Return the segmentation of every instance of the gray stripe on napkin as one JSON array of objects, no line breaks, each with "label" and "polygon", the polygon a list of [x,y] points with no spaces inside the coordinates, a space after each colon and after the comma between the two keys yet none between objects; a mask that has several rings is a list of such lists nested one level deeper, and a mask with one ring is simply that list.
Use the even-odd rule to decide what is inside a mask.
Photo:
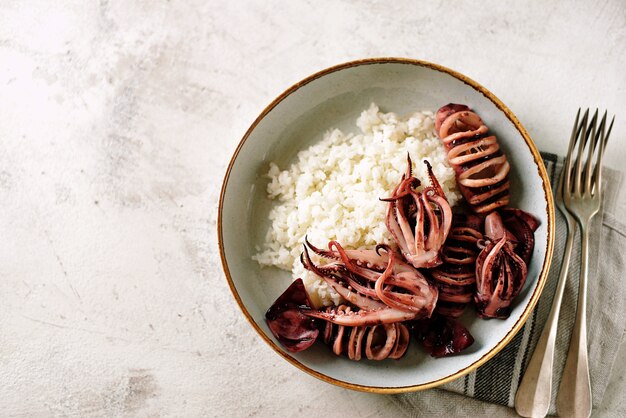
[{"label": "gray stripe on napkin", "polygon": [[[603,172],[604,199],[602,211],[594,218],[595,227],[590,238],[590,265],[588,289],[588,340],[593,402],[596,406],[600,404],[610,377],[610,372],[626,330],[620,312],[626,296],[626,283],[620,279],[626,269],[626,253],[622,249],[626,247],[626,226],[616,218],[618,195],[621,189],[622,173],[606,168]],[[492,403],[513,407],[515,393],[547,319],[557,283],[564,250],[564,244],[567,228],[562,214],[556,210],[556,239],[552,265],[543,293],[526,324],[505,348],[480,368],[466,376],[442,386],[443,389]],[[577,298],[580,257],[580,236],[576,233],[568,280],[563,298],[556,345],[554,366],[553,397],[549,412],[554,415],[556,393],[560,381],[574,321]],[[413,408],[423,407],[422,399],[430,396],[422,392],[392,396],[392,398],[411,416],[415,415]],[[542,153],[551,184],[556,185],[562,168],[562,160],[553,154]]]}]

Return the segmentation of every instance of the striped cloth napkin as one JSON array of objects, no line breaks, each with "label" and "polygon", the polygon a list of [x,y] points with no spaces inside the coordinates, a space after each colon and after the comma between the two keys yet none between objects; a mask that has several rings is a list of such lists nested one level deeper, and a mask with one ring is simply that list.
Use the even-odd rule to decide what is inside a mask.
[{"label": "striped cloth napkin", "polygon": [[[621,189],[622,173],[605,168],[603,172],[604,201],[602,210],[595,216],[590,238],[590,258],[588,292],[588,340],[591,381],[594,407],[599,405],[606,389],[614,361],[626,330],[622,305],[626,299],[626,282],[622,279],[626,268],[626,226],[618,220],[617,213],[618,194]],[[491,403],[513,407],[516,392],[550,311],[562,260],[567,229],[565,221],[560,211],[556,210],[556,240],[551,270],[541,298],[525,325],[505,348],[493,358],[475,371],[440,388]],[[556,413],[555,400],[567,353],[571,332],[575,317],[580,266],[580,240],[579,232],[575,238],[568,280],[563,298],[555,351],[553,393],[549,414]],[[431,406],[436,390],[398,395],[391,397],[410,416],[422,416],[426,413],[435,413],[444,411]],[[553,154],[542,153],[551,183],[557,185],[562,165],[562,159]],[[463,401],[453,409],[463,415],[488,412],[474,403],[463,411]],[[601,248],[602,255],[598,256]]]}]

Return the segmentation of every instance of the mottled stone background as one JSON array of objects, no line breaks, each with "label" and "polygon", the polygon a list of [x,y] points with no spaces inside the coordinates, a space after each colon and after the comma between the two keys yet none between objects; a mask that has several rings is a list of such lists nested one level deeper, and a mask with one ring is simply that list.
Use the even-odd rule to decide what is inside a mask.
[{"label": "mottled stone background", "polygon": [[[401,416],[402,412],[450,416],[515,415],[510,409],[486,405],[436,390],[423,393],[423,410],[401,411],[384,396],[347,391],[316,380],[287,364],[257,337],[234,302],[221,269],[216,240],[216,209],[221,181],[232,151],[255,116],[285,88],[315,71],[352,59],[376,56],[404,56],[432,61],[456,69],[485,85],[512,108],[542,150],[563,153],[577,106],[605,106],[619,115],[607,161],[612,167],[623,168],[626,155],[626,6],[618,0],[592,2],[540,1],[521,2],[417,1],[44,1],[4,0],[0,4],[0,414],[8,416]],[[626,416],[623,347],[609,389],[597,416]]]}]

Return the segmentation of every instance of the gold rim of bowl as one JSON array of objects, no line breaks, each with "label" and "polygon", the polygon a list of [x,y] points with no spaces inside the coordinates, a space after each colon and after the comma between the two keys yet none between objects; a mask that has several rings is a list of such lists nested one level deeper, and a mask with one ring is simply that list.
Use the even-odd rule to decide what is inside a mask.
[{"label": "gold rim of bowl", "polygon": [[[521,328],[530,315],[540,296],[547,279],[554,246],[555,220],[554,205],[549,178],[539,152],[526,130],[507,106],[492,93],[480,84],[460,73],[440,65],[416,59],[389,57],[356,60],[333,66],[315,73],[291,86],[270,103],[249,127],[237,147],[229,163],[222,185],[219,201],[217,227],[220,256],[225,275],[232,293],[244,315],[260,336],[282,357],[303,371],[326,382],[349,389],[372,393],[393,394],[410,392],[432,388],[459,378],[478,368],[493,357],[506,346]],[[485,96],[503,112],[522,136],[530,150],[537,165],[539,174],[543,182],[543,188],[547,204],[546,208],[548,221],[545,259],[536,285],[530,300],[522,314],[502,340],[497,343],[489,352],[473,363],[443,378],[417,385],[394,387],[379,387],[355,384],[330,377],[308,367],[286,353],[275,344],[261,329],[244,306],[231,277],[223,247],[222,224],[224,195],[235,160],[249,136],[260,122],[270,111],[291,94],[303,86],[319,78],[334,72],[353,67],[388,63],[403,64],[425,67],[451,75]]]}]

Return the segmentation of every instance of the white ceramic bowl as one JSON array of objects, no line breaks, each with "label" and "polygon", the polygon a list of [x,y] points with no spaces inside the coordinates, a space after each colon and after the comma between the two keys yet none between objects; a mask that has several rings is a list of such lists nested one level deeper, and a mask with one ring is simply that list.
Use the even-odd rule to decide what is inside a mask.
[{"label": "white ceramic bowl", "polygon": [[[428,62],[394,58],[380,58],[349,62],[319,72],[301,81],[283,93],[264,109],[245,134],[233,156],[224,179],[219,205],[218,234],[223,267],[232,292],[244,314],[263,339],[281,356],[302,370],[326,381],[352,389],[383,393],[398,393],[430,388],[465,375],[490,359],[510,341],[529,316],[539,297],[547,277],[554,239],[554,209],[548,177],[538,151],[522,125],[506,106],[485,88],[455,71]],[[267,181],[264,177],[270,161],[277,162],[280,167],[286,168],[298,151],[321,139],[324,132],[331,127],[354,133],[354,121],[374,101],[384,110],[404,114],[416,110],[429,109],[433,111],[450,102],[467,104],[476,111],[496,135],[512,166],[511,177],[512,205],[534,214],[542,222],[536,233],[536,243],[525,287],[514,303],[510,317],[505,320],[483,320],[476,318],[472,309],[468,309],[462,319],[475,338],[475,343],[460,355],[439,359],[431,358],[414,341],[403,359],[377,362],[364,360],[357,362],[333,355],[329,348],[319,342],[308,350],[295,354],[288,352],[275,340],[264,320],[264,313],[292,280],[289,272],[271,268],[262,268],[251,258],[255,251],[255,245],[261,245],[269,224],[267,217],[272,203],[265,196]]]}]

